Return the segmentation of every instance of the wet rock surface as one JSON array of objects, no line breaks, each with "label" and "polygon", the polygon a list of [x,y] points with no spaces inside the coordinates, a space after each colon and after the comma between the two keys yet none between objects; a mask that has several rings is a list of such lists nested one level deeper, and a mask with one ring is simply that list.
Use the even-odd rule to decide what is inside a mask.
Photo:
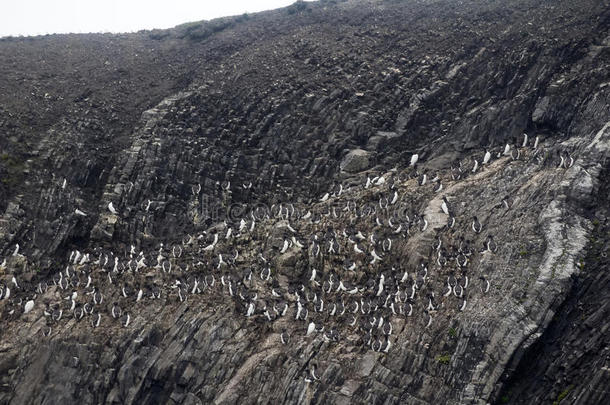
[{"label": "wet rock surface", "polygon": [[608,397],[608,381],[607,182],[610,147],[609,6],[606,2],[388,1],[307,2],[271,12],[179,26],[171,30],[122,35],[55,36],[0,40],[0,292],[0,403],[456,403],[603,403]]}]

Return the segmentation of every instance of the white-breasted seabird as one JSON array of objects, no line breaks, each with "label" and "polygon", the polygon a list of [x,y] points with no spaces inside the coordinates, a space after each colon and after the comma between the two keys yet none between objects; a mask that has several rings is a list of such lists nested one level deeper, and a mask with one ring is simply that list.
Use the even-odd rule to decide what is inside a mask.
[{"label": "white-breasted seabird", "polygon": [[382,349],[383,352],[388,353],[392,345],[391,344],[390,338],[389,335],[386,339],[385,345]]},{"label": "white-breasted seabird", "polygon": [[413,307],[411,303],[407,302],[405,306],[405,310],[406,310],[406,306],[410,307],[408,311],[404,311],[406,312],[406,316],[410,317],[411,316],[412,316],[413,311]]},{"label": "white-breasted seabird", "polygon": [[447,200],[445,196],[442,197],[443,201],[441,205],[441,208],[444,214],[449,215],[449,205]]},{"label": "white-breasted seabird", "polygon": [[221,269],[219,268],[223,265],[227,265],[227,264],[224,260],[222,254],[219,253],[218,257],[219,259],[218,266],[217,264],[217,269]]},{"label": "white-breasted seabird", "polygon": [[121,309],[117,304],[115,301],[111,309],[111,314],[114,319],[115,319],[119,318],[122,314],[122,310]]},{"label": "white-breasted seabird", "polygon": [[482,226],[476,216],[473,216],[473,219],[471,227],[475,233],[480,233],[482,229]]},{"label": "white-breasted seabird", "polygon": [[481,292],[486,293],[489,291],[490,287],[490,282],[484,276],[480,276],[479,279],[483,281],[485,283],[484,286],[480,286]]},{"label": "white-breasted seabird", "polygon": [[130,322],[130,314],[128,313],[126,313],[123,317],[121,321],[122,326],[124,327],[128,327]]},{"label": "white-breasted seabird", "polygon": [[312,268],[312,272],[309,281],[311,282],[319,285],[319,284],[316,280],[316,274],[317,272],[315,268]]},{"label": "white-breasted seabird", "polygon": [[96,328],[99,327],[99,326],[101,322],[101,313],[98,312],[96,316],[93,317],[91,322],[92,326]]},{"label": "white-breasted seabird", "polygon": [[428,297],[429,301],[427,309],[429,311],[435,311],[436,309],[435,305],[434,307],[433,296],[430,296]]},{"label": "white-breasted seabird", "polygon": [[271,273],[271,271],[270,267],[265,267],[261,270],[260,275],[261,280],[265,281],[269,281]]},{"label": "white-breasted seabird", "polygon": [[246,317],[250,317],[254,314],[255,308],[255,304],[252,302],[251,301],[248,305],[246,316]]},{"label": "white-breasted seabird", "polygon": [[103,296],[100,292],[96,290],[93,294],[93,298],[94,304],[98,305],[103,303]]},{"label": "white-breasted seabird", "polygon": [[34,302],[33,300],[29,300],[25,303],[24,310],[24,314],[26,314],[30,312],[34,307]]},{"label": "white-breasted seabird", "polygon": [[382,247],[383,251],[387,252],[391,250],[392,246],[392,239],[388,238],[385,238],[382,243]]},{"label": "white-breasted seabird", "polygon": [[77,249],[76,251],[72,251],[69,260],[69,262],[71,262],[74,264],[76,264],[80,258],[81,254]]},{"label": "white-breasted seabird", "polygon": [[418,161],[419,158],[418,154],[413,154],[410,161],[410,166],[414,166]]},{"label": "white-breasted seabird", "polygon": [[108,204],[108,208],[111,213],[115,215],[119,214],[118,213],[116,210],[113,205],[113,202],[111,202]]},{"label": "white-breasted seabird", "polygon": [[215,247],[218,241],[218,234],[217,232],[214,236],[214,238],[213,242],[209,245],[203,248],[204,251],[212,251]]},{"label": "white-breasted seabird", "polygon": [[487,150],[486,151],[482,162],[485,166],[490,161],[491,157],[491,153]]},{"label": "white-breasted seabird", "polygon": [[398,200],[398,193],[399,192],[395,191],[392,199],[390,203],[390,204],[394,205]]},{"label": "white-breasted seabird", "polygon": [[373,258],[370,263],[373,264],[377,262],[378,261],[382,261],[382,258],[376,253],[374,249],[373,249],[371,253],[371,254],[373,257]]},{"label": "white-breasted seabird", "polygon": [[427,311],[428,317],[429,318],[427,323],[425,327],[427,328],[431,325],[432,321],[432,317],[430,313],[428,312]]},{"label": "white-breasted seabird", "polygon": [[447,288],[448,288],[447,292],[442,296],[446,297],[450,296],[452,294],[453,290],[452,286],[451,285],[449,280],[450,278],[448,275],[447,282]]},{"label": "white-breasted seabird", "polygon": [[385,335],[391,335],[393,331],[393,327],[391,322],[389,320],[383,324],[383,326],[382,330]]},{"label": "white-breasted seabird", "polygon": [[316,325],[315,324],[312,320],[308,325],[307,332],[306,331],[306,336],[308,336],[314,332],[315,330]]},{"label": "white-breasted seabird", "polygon": [[378,286],[378,290],[376,296],[380,297],[384,290],[384,284],[385,278],[384,274],[381,274]]},{"label": "white-breasted seabird", "polygon": [[495,253],[497,250],[497,245],[493,238],[493,236],[489,235],[487,239],[486,246],[488,252]]},{"label": "white-breasted seabird", "polygon": [[295,236],[292,236],[291,239],[293,243],[296,247],[300,249],[304,248],[304,245],[297,240]]}]

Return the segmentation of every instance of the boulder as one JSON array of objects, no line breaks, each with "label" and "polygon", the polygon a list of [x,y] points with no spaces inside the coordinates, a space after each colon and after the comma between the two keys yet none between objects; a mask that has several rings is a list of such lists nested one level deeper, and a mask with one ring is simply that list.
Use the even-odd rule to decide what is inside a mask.
[{"label": "boulder", "polygon": [[354,173],[359,172],[365,170],[369,167],[370,161],[370,152],[360,149],[354,149],[349,152],[343,159],[340,165],[341,170]]}]

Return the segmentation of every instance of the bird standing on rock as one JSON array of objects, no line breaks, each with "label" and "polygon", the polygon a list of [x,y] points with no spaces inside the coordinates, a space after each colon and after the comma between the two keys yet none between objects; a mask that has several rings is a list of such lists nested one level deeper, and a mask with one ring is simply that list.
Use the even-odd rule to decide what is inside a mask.
[{"label": "bird standing on rock", "polygon": [[482,229],[482,225],[481,224],[476,216],[473,216],[472,227],[473,231],[476,233],[480,233]]},{"label": "bird standing on rock", "polygon": [[485,164],[489,163],[489,162],[491,158],[491,154],[487,149],[486,152],[484,156],[482,164],[483,162],[484,166]]},{"label": "bird standing on rock", "polygon": [[24,314],[26,314],[30,312],[34,307],[34,301],[32,300],[28,300],[25,305],[24,308]]},{"label": "bird standing on rock", "polygon": [[442,197],[443,201],[441,205],[441,208],[444,214],[449,215],[450,215],[449,206],[449,204],[445,196]]}]

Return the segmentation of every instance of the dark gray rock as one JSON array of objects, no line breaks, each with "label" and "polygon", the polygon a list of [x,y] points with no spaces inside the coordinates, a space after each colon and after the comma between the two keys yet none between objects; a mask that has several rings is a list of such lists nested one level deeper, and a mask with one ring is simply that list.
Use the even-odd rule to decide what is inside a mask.
[{"label": "dark gray rock", "polygon": [[[22,404],[39,403],[385,403],[389,404],[488,403],[551,403],[563,396],[573,404],[603,403],[608,393],[607,213],[609,140],[608,1],[581,0],[546,3],[532,0],[411,2],[356,0],[300,4],[283,10],[127,35],[80,35],[0,39],[0,283],[11,288],[11,297],[0,299],[0,403]],[[427,266],[426,283],[413,298],[413,315],[400,317],[374,290],[383,272],[387,294],[412,290],[411,280],[399,282],[403,269],[417,282]],[[360,305],[375,308],[394,327],[389,353],[374,351],[363,339],[384,339]],[[448,276],[470,277],[461,301],[454,292],[445,296]],[[79,307],[89,304],[102,315],[97,327],[93,313],[78,320],[70,309],[73,290]],[[353,304],[359,303],[358,320],[330,314],[328,308]],[[525,133],[530,139],[517,157],[496,157],[508,143],[514,151]],[[131,316],[127,328],[110,313],[115,301]],[[471,256],[465,270],[456,265],[459,244],[466,244]],[[456,224],[450,229],[441,208],[443,195],[449,200]],[[297,214],[286,219],[269,207],[297,205]],[[354,252],[355,229],[365,233],[360,256]],[[441,267],[436,245],[440,236],[449,262]],[[325,325],[325,331],[305,335],[310,320]],[[307,321],[296,320],[297,301],[307,308]],[[68,258],[77,251],[92,256],[80,264]],[[471,230],[473,214],[484,224],[480,234]],[[499,245],[496,253],[486,252],[488,235]],[[305,381],[314,363],[321,380]],[[574,157],[573,166],[559,168],[561,158]],[[93,287],[105,297],[103,303],[93,303]],[[480,164],[486,149],[494,155],[489,165]],[[35,307],[24,315],[24,304],[35,296]],[[384,251],[383,239],[393,238],[392,252]],[[421,156],[416,168],[408,168],[412,154]],[[339,279],[347,283],[350,293],[337,291]],[[283,330],[291,336],[288,345],[279,341]],[[134,270],[141,251],[146,265]],[[333,238],[339,242],[336,254],[329,251]],[[383,259],[371,264],[373,248]],[[289,309],[284,317],[276,315],[285,303]],[[265,268],[272,273],[269,281],[260,276]],[[294,244],[281,254],[284,239]],[[141,288],[146,292],[139,302],[134,295]],[[380,182],[365,188],[367,177]],[[425,172],[428,184],[416,185]],[[155,287],[162,298],[150,298]],[[251,302],[256,313],[246,317]]]}]

